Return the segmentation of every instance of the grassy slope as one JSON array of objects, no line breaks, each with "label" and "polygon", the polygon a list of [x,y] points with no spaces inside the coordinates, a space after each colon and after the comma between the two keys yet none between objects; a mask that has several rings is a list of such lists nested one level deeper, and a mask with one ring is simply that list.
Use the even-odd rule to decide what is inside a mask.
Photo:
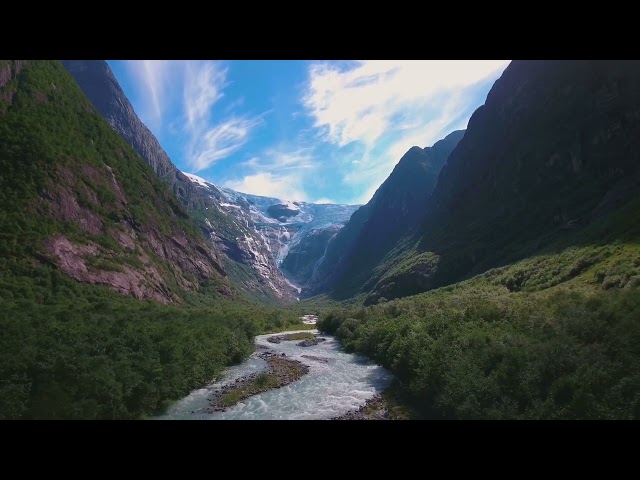
[{"label": "grassy slope", "polygon": [[319,329],[338,335],[346,349],[372,357],[394,372],[413,406],[430,418],[489,418],[502,419],[551,418],[634,419],[640,416],[640,231],[636,220],[640,212],[639,199],[576,236],[559,241],[546,251],[509,265],[488,271],[471,279],[426,293],[367,307],[334,309],[322,315]]}]

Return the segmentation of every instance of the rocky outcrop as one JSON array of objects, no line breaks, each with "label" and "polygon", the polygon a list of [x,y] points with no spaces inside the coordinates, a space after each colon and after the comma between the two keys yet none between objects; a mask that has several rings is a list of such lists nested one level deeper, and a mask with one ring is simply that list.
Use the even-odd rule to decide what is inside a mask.
[{"label": "rocky outcrop", "polygon": [[[202,228],[214,244],[232,260],[250,267],[257,275],[249,278],[246,274],[236,277],[238,282],[255,291],[262,288],[274,292],[281,298],[292,300],[299,296],[298,280],[302,277],[308,277],[308,272],[301,276],[297,274],[297,270],[283,269],[282,264],[290,250],[316,231],[328,228],[339,229],[357,207],[348,205],[314,204],[303,202],[284,202],[276,198],[264,197],[241,193],[227,188],[218,187],[202,178],[191,174],[185,174],[201,190],[202,194],[215,200],[216,204],[205,212],[205,221]],[[294,216],[275,219],[269,214],[269,208],[279,206],[298,213]]]},{"label": "rocky outcrop", "polygon": [[293,208],[291,204],[276,204],[268,207],[267,212],[272,218],[278,219],[282,223],[286,222],[289,218],[297,216],[300,212],[299,208]]},{"label": "rocky outcrop", "polygon": [[324,254],[329,242],[344,225],[337,224],[323,228],[312,230],[299,240],[296,244],[289,248],[288,254],[281,263],[281,267],[288,275],[292,279],[299,285],[307,285],[311,279],[315,266],[318,261]]},{"label": "rocky outcrop", "polygon": [[[117,256],[111,252],[103,250],[96,244],[92,242],[84,245],[72,242],[64,236],[58,235],[46,240],[43,245],[47,253],[60,270],[76,280],[85,283],[105,285],[124,295],[128,295],[140,299],[151,299],[164,303],[170,303],[179,299],[166,284],[161,273],[147,258],[141,269],[136,269],[126,264],[119,262]],[[109,258],[113,259],[111,263],[105,264],[104,260]],[[191,290],[195,287],[191,285]]]}]

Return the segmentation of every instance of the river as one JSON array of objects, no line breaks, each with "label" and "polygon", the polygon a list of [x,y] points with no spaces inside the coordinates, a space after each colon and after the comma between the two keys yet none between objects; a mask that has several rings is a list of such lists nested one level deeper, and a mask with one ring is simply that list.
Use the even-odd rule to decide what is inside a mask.
[{"label": "river", "polygon": [[[237,419],[242,420],[295,419],[329,419],[343,414],[364,404],[366,400],[381,392],[391,383],[392,377],[390,372],[361,357],[343,352],[337,341],[329,335],[322,335],[327,341],[311,347],[297,347],[297,341],[284,341],[278,344],[268,343],[267,338],[276,334],[256,336],[256,343],[310,366],[309,372],[299,380],[281,388],[268,391],[249,398],[223,412],[207,413],[208,400],[212,392],[242,376],[267,369],[266,362],[252,354],[244,363],[226,369],[222,380],[192,392],[186,397],[172,405],[164,415],[154,418],[161,420],[224,420]],[[328,359],[327,363],[320,362],[303,357],[302,355],[309,355]],[[304,331],[317,334],[317,329]]]}]

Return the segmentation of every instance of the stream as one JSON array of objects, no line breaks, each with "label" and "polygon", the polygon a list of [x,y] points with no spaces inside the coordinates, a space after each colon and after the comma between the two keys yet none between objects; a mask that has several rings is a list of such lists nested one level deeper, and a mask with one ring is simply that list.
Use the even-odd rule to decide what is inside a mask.
[{"label": "stream", "polygon": [[[284,341],[278,344],[268,342],[267,337],[296,332],[283,332],[256,336],[257,349],[265,347],[299,361],[310,367],[309,373],[299,380],[281,388],[272,390],[253,396],[222,412],[207,413],[206,409],[212,392],[224,385],[248,374],[259,372],[267,368],[266,362],[256,356],[255,352],[243,363],[226,369],[221,381],[196,390],[170,407],[165,414],[154,418],[160,420],[216,420],[321,419],[329,419],[358,408],[368,399],[383,391],[391,383],[392,375],[385,369],[364,358],[342,351],[337,341],[331,335],[322,335],[327,341],[308,347],[297,346],[298,341]],[[327,363],[303,357],[302,354],[326,359]],[[317,330],[300,330],[317,334]]]}]

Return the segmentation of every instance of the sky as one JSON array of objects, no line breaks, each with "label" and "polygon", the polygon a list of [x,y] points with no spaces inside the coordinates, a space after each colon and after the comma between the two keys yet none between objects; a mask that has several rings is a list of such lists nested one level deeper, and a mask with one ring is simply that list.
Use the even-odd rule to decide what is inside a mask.
[{"label": "sky", "polygon": [[391,172],[404,153],[413,146],[428,147],[452,131],[465,128],[472,113],[484,102],[491,87],[510,61],[501,60],[304,61],[294,60],[218,61],[202,60],[109,60],[109,65],[139,117],[155,135],[180,171],[197,175],[217,185],[229,187],[241,192],[289,200],[322,203],[365,204]]}]

